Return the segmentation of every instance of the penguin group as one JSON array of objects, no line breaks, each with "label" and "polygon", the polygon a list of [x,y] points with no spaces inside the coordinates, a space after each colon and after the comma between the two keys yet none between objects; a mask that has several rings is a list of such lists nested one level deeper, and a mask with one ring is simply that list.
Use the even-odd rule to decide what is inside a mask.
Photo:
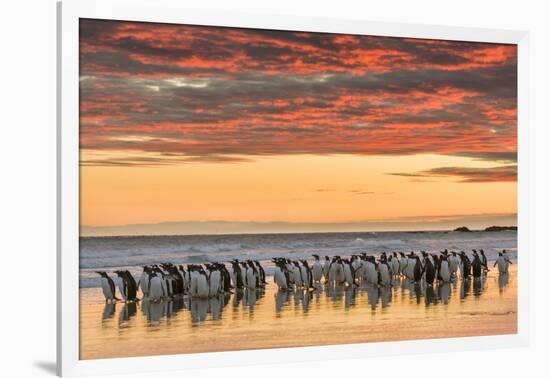
[{"label": "penguin group", "polygon": [[[258,260],[248,260],[244,261],[232,260],[230,270],[222,263],[217,262],[202,264],[175,265],[171,263],[157,264],[143,266],[142,272],[137,282],[128,270],[122,271],[118,270],[114,272],[116,276],[116,283],[105,271],[95,271],[101,278],[101,285],[104,296],[107,303],[119,301],[134,302],[144,299],[154,302],[158,302],[164,299],[187,296],[194,298],[206,299],[226,294],[231,294],[233,289],[262,289],[267,285],[265,271]],[[138,292],[141,288],[142,297],[138,299]],[[117,297],[116,288],[118,288],[121,298]]]}]

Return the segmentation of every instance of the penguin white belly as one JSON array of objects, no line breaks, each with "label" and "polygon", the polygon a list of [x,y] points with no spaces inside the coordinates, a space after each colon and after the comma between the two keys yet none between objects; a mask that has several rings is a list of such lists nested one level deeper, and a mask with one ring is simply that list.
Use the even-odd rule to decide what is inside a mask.
[{"label": "penguin white belly", "polygon": [[114,293],[113,293],[108,281],[105,277],[101,277],[101,281],[102,289],[104,295],[107,300],[111,300],[114,299]]},{"label": "penguin white belly", "polygon": [[213,296],[217,295],[220,289],[221,275],[219,271],[215,271],[210,274],[210,279],[209,296]]},{"label": "penguin white belly", "polygon": [[209,286],[208,281],[206,276],[202,274],[199,274],[197,278],[197,289],[196,296],[200,298],[208,298],[209,294]]},{"label": "penguin white belly", "polygon": [[246,278],[247,276],[246,283],[246,287],[249,288],[255,288],[256,286],[256,276],[253,270],[251,269],[247,269],[247,273]]},{"label": "penguin white belly", "polygon": [[323,275],[326,281],[329,280],[329,277],[330,263],[326,262],[323,266]]},{"label": "penguin white belly", "polygon": [[388,268],[389,267],[385,264],[379,264],[379,268],[380,276],[382,284],[387,285],[391,284],[390,283],[390,276]]},{"label": "penguin white belly", "polygon": [[279,289],[287,289],[287,285],[286,278],[284,274],[281,269],[277,267],[274,272],[274,279]]},{"label": "penguin white belly", "polygon": [[449,265],[447,261],[442,261],[440,265],[440,275],[444,282],[449,282],[450,280],[450,274]]},{"label": "penguin white belly", "polygon": [[368,264],[367,262],[366,272],[367,282],[371,284],[376,284],[378,280],[377,275],[376,268],[374,264],[369,262]]},{"label": "penguin white belly", "polygon": [[407,261],[404,257],[403,259],[399,261],[399,273],[403,275],[405,275],[405,273],[407,265]]},{"label": "penguin white belly", "polygon": [[416,260],[414,259],[408,259],[407,265],[406,272],[405,276],[410,279],[414,279],[414,269],[416,264]]},{"label": "penguin white belly", "polygon": [[449,268],[451,273],[456,273],[458,269],[458,262],[456,258],[451,258],[449,262]]},{"label": "penguin white belly", "polygon": [[499,257],[497,261],[497,264],[500,275],[508,272],[508,262],[503,257]]},{"label": "penguin white belly", "polygon": [[336,264],[332,264],[330,267],[328,275],[328,282],[333,283],[335,281],[336,269]]},{"label": "penguin white belly", "polygon": [[323,274],[321,265],[319,262],[315,262],[312,268],[312,273],[314,282],[320,282],[321,279]]},{"label": "penguin white belly", "polygon": [[149,299],[155,301],[157,301],[161,299],[164,295],[162,280],[158,277],[153,277],[150,282],[149,291]]},{"label": "penguin white belly", "polygon": [[394,258],[393,260],[392,258],[392,270],[393,275],[397,275],[399,273],[399,269],[400,263],[397,259],[398,258]]},{"label": "penguin white belly", "polygon": [[354,282],[352,275],[350,266],[349,264],[345,264],[343,268],[344,273],[344,277],[345,281],[348,285],[352,285]]}]

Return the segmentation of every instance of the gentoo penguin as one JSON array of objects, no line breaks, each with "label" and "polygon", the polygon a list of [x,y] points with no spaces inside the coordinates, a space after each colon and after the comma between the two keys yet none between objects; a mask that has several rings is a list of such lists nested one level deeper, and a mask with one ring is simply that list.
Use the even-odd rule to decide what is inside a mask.
[{"label": "gentoo penguin", "polygon": [[303,282],[302,273],[299,263],[296,261],[293,262],[292,271],[293,281],[296,286],[297,287],[301,287],[303,286]]},{"label": "gentoo penguin", "polygon": [[197,280],[197,284],[196,297],[201,298],[208,298],[209,296],[210,291],[209,280],[207,275],[204,269],[201,267],[198,271]]},{"label": "gentoo penguin", "polygon": [[391,276],[389,267],[386,259],[384,258],[379,261],[378,267],[379,277],[379,284],[383,286],[387,286],[391,284]]},{"label": "gentoo penguin", "polygon": [[101,280],[102,290],[105,297],[106,302],[110,302],[114,300],[120,300],[120,299],[116,297],[116,292],[115,285],[112,279],[108,276],[106,272],[103,272],[97,271],[95,272],[101,276]]},{"label": "gentoo penguin", "polygon": [[337,285],[342,285],[345,281],[345,277],[344,268],[342,260],[340,256],[336,256],[336,262],[332,265],[334,265],[334,281],[335,281]]},{"label": "gentoo penguin", "polygon": [[416,261],[413,273],[413,278],[416,283],[418,283],[421,281],[424,271],[419,256],[417,256],[415,257]]},{"label": "gentoo penguin", "polygon": [[343,264],[344,278],[344,282],[349,286],[351,286],[355,284],[353,276],[354,276],[353,271],[353,269],[350,261],[346,259],[342,260]]},{"label": "gentoo penguin", "polygon": [[231,262],[232,266],[232,270],[233,286],[237,289],[242,289],[244,286],[244,281],[241,268],[238,260],[236,259],[232,261]]},{"label": "gentoo penguin", "polygon": [[129,271],[115,271],[115,272],[119,278],[119,289],[125,301],[135,301],[137,298],[137,285],[133,277]]},{"label": "gentoo penguin", "polygon": [[392,265],[392,272],[394,276],[398,276],[400,271],[400,261],[398,256],[396,252],[393,252],[391,261]]},{"label": "gentoo penguin", "polygon": [[279,290],[288,290],[288,281],[287,279],[288,273],[287,271],[285,275],[286,267],[285,262],[277,259],[273,259],[274,263],[275,263],[274,276],[274,280],[275,284],[277,284]]},{"label": "gentoo penguin", "polygon": [[255,289],[258,285],[258,277],[256,273],[256,269],[253,263],[249,262],[248,263],[248,264],[246,272],[246,287],[249,289]]},{"label": "gentoo penguin", "polygon": [[509,262],[502,252],[499,252],[499,253],[498,257],[493,266],[498,266],[499,274],[504,274],[508,273],[508,267],[511,262]]},{"label": "gentoo penguin", "polygon": [[327,283],[329,279],[329,273],[331,262],[329,256],[325,256],[325,260],[323,265],[323,269],[322,270],[325,281],[325,283]]},{"label": "gentoo penguin", "polygon": [[435,268],[429,256],[426,256],[424,262],[425,279],[427,284],[429,285],[433,285],[435,278]]},{"label": "gentoo penguin", "polygon": [[461,260],[461,270],[462,278],[467,279],[469,279],[471,274],[471,265],[470,261],[468,257],[463,250],[461,252],[460,256]]},{"label": "gentoo penguin", "polygon": [[414,281],[414,270],[416,263],[416,256],[414,252],[411,252],[408,256],[407,261],[407,265],[405,271],[405,277],[412,281],[413,279]]},{"label": "gentoo penguin", "polygon": [[482,271],[482,263],[476,251],[474,249],[474,257],[472,263],[472,272],[474,279],[478,279],[481,277]]},{"label": "gentoo penguin", "polygon": [[483,250],[481,249],[480,248],[480,252],[481,256],[480,257],[483,268],[485,272],[489,271],[487,258]]},{"label": "gentoo penguin", "polygon": [[256,265],[259,275],[260,280],[260,284],[261,286],[265,286],[267,284],[266,280],[265,271],[258,260],[254,260],[254,262]]},{"label": "gentoo penguin", "polygon": [[399,261],[399,274],[403,276],[405,275],[405,271],[407,266],[408,261],[407,258],[403,252],[399,252],[399,253],[401,257]]},{"label": "gentoo penguin", "polygon": [[449,267],[451,274],[452,277],[455,277],[457,273],[459,265],[459,259],[457,255],[456,256],[456,252],[452,251],[451,254],[448,259],[449,263]]},{"label": "gentoo penguin", "polygon": [[312,270],[309,266],[307,260],[302,260],[302,265],[304,269],[302,271],[302,276],[306,278],[305,279],[304,286],[308,287],[310,289],[314,289],[313,284],[313,274]]},{"label": "gentoo penguin", "polygon": [[209,275],[208,279],[209,285],[209,297],[213,297],[217,295],[221,290],[222,279],[221,274],[221,273],[218,268],[214,265],[210,265],[208,271],[209,269]]},{"label": "gentoo penguin", "polygon": [[450,282],[450,274],[449,263],[446,255],[444,255],[440,257],[439,266],[439,275],[442,281],[445,282]]},{"label": "gentoo penguin", "polygon": [[368,256],[366,261],[365,262],[365,275],[367,282],[367,283],[372,284],[374,285],[378,283],[378,276],[376,264],[375,259],[373,256]]},{"label": "gentoo penguin", "polygon": [[164,283],[161,277],[155,272],[151,272],[149,276],[148,289],[149,295],[148,297],[150,301],[157,302],[167,295],[166,294]]},{"label": "gentoo penguin", "polygon": [[312,268],[312,274],[313,282],[316,283],[320,283],[321,279],[323,275],[323,267],[321,266],[320,259],[318,255],[315,254],[311,256],[313,256],[315,260],[313,265]]},{"label": "gentoo penguin", "polygon": [[148,296],[148,285],[149,280],[150,268],[147,266],[143,266],[143,271],[139,279],[138,284],[138,290],[140,286],[143,294],[143,298]]}]

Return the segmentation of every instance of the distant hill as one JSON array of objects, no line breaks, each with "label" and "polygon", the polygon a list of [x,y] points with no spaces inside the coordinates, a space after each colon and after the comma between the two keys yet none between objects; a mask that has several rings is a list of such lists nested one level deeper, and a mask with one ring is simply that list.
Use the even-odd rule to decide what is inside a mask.
[{"label": "distant hill", "polygon": [[463,227],[459,227],[453,230],[453,231],[460,232],[471,232],[471,231],[468,227],[462,226]]},{"label": "distant hill", "polygon": [[491,226],[486,228],[483,230],[487,232],[508,231],[517,231],[517,226]]}]

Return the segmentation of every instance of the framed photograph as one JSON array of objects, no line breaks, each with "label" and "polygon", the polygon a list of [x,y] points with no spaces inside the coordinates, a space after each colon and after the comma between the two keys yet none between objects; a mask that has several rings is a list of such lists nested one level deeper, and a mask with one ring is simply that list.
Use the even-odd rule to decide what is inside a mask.
[{"label": "framed photograph", "polygon": [[212,367],[506,347],[528,344],[528,152],[527,78],[528,37],[527,32],[418,25],[186,9],[175,1],[92,1],[58,3],[58,374],[66,376]]}]

